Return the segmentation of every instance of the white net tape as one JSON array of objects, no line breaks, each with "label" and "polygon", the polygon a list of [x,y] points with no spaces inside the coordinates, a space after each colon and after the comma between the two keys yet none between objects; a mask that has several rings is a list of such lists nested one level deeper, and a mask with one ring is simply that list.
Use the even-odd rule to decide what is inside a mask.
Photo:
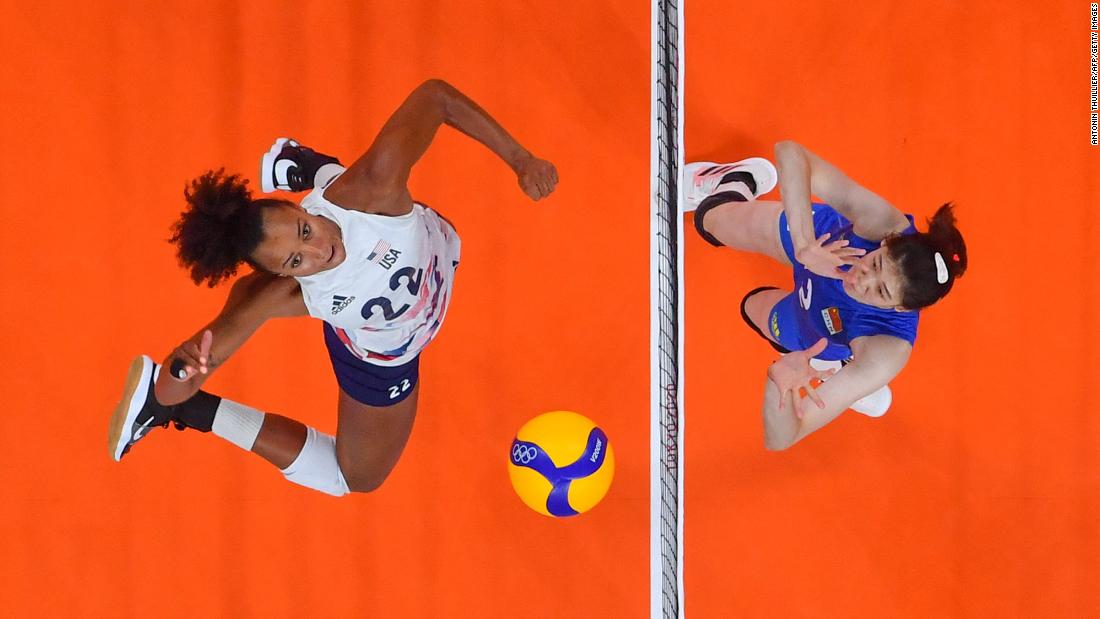
[{"label": "white net tape", "polygon": [[683,525],[682,430],[683,426],[682,371],[682,219],[678,202],[678,173],[682,163],[681,72],[682,12],[678,0],[653,0],[653,89],[651,106],[653,114],[651,166],[652,178],[651,223],[651,407],[652,429],[651,540],[651,609],[653,617],[678,618],[683,616],[682,533]]}]

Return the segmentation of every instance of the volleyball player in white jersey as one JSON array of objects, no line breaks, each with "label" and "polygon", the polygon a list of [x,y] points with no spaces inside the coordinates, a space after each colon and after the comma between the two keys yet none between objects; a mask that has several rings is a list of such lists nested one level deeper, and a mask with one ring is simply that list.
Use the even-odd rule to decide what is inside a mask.
[{"label": "volleyball player in white jersey", "polygon": [[[406,185],[412,167],[430,145],[439,126],[446,123],[487,146],[513,169],[524,192],[535,201],[552,193],[558,180],[553,165],[530,154],[479,106],[446,83],[433,79],[416,88],[387,122],[365,154],[345,170],[336,159],[281,138],[263,158],[261,177],[264,191],[313,189],[298,205],[281,199],[252,199],[244,180],[213,170],[191,182],[185,194],[190,207],[176,225],[173,240],[194,281],[214,285],[233,275],[242,262],[256,271],[237,280],[220,315],[165,358],[166,371],[143,355],[132,362],[123,395],[109,425],[109,451],[117,461],[153,428],[173,424],[215,434],[270,461],[289,481],[333,495],[371,491],[381,484],[396,463],[409,436],[416,411],[419,355],[444,322],[461,245],[453,226],[435,211],[412,200]],[[204,381],[269,318],[307,314],[319,318],[339,388],[337,434],[332,437],[284,416],[260,411],[200,390]]]}]

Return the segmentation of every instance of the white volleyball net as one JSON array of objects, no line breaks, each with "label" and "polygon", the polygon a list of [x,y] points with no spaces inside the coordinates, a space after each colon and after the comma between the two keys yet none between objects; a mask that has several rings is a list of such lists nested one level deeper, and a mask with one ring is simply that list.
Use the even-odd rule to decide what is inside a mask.
[{"label": "white volleyball net", "polygon": [[683,617],[683,475],[682,471],[683,409],[682,335],[683,315],[683,232],[679,201],[679,171],[683,164],[682,131],[682,60],[683,16],[681,0],[653,0],[652,48],[651,207],[651,609],[653,618],[676,619]]}]

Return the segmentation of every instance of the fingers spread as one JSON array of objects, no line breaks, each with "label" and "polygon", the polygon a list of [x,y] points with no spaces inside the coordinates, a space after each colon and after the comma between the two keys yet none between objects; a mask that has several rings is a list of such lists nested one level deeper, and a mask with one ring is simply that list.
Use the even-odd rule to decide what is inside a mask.
[{"label": "fingers spread", "polygon": [[816,392],[816,390],[807,382],[804,386],[808,397],[817,405],[820,410],[825,408],[824,402]]}]

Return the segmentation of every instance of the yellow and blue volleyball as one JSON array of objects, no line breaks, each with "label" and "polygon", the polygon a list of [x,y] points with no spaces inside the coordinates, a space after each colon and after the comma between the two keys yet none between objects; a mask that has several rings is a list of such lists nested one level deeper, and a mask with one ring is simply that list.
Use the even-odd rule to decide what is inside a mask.
[{"label": "yellow and blue volleyball", "polygon": [[568,517],[587,511],[598,503],[608,491],[614,472],[614,455],[606,434],[591,420],[575,412],[557,411],[542,414],[532,419],[520,428],[511,445],[508,468],[512,485],[523,502],[539,513],[554,517]]}]

